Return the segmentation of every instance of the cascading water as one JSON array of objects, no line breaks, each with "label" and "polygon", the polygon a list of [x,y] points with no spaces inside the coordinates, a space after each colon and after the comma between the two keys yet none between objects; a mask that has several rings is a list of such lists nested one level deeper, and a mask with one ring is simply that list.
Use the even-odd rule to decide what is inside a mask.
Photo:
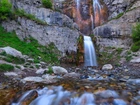
[{"label": "cascading water", "polygon": [[[38,90],[32,90],[27,92],[21,97],[17,103],[13,103],[10,105],[23,105],[22,103],[25,98],[30,98],[26,96],[31,96],[30,94],[34,91],[36,91],[38,95],[38,97],[31,102],[30,103],[29,105],[111,105],[108,102],[108,98],[111,97],[117,98],[115,100],[114,98],[112,105],[127,105],[126,102],[121,99],[119,99],[119,97],[117,93],[115,91],[111,90],[107,90],[96,92],[96,94],[91,93],[87,92],[83,93],[80,97],[78,94],[79,93],[67,91],[63,90],[63,87],[60,86],[56,87],[52,86],[54,87],[51,87],[50,89],[46,87],[42,89]],[[99,95],[100,97],[100,102],[99,99]],[[24,105],[26,105],[25,103]]]},{"label": "cascading water", "polygon": [[98,0],[93,0],[93,6],[94,16],[94,20],[95,26],[101,25],[100,24],[101,18],[101,6]]},{"label": "cascading water", "polygon": [[96,55],[94,46],[92,41],[90,37],[88,36],[84,36],[84,53],[85,51],[84,55],[85,61],[85,66],[97,66]]}]

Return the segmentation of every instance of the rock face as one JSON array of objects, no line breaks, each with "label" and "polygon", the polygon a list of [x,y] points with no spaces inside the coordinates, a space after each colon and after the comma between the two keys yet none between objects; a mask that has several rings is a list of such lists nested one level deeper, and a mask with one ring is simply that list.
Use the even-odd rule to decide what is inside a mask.
[{"label": "rock face", "polygon": [[107,6],[108,8],[109,15],[109,19],[116,17],[117,15],[124,12],[129,8],[131,7],[132,3],[135,3],[133,2],[137,0],[103,0]]},{"label": "rock face", "polygon": [[97,44],[99,45],[109,47],[107,46],[118,47],[126,48],[130,47],[130,46],[132,42],[130,37],[131,35],[132,27],[137,23],[135,22],[139,22],[140,16],[140,8],[137,8],[135,9],[125,13],[123,16],[118,19],[116,19],[112,20],[105,24],[94,29],[94,34],[98,37],[97,40]]},{"label": "rock face", "polygon": [[[3,22],[2,26],[8,31],[15,31],[18,37],[22,40],[23,40],[26,38],[32,37],[37,40],[38,40],[39,43],[45,46],[51,43],[54,43],[57,48],[59,49],[64,55],[66,51],[76,51],[77,47],[77,38],[79,37],[79,33],[77,29],[74,27],[77,27],[75,23],[67,16],[58,12],[57,12],[47,9],[40,7],[41,3],[41,0],[25,1],[27,0],[20,1],[22,0],[16,1],[17,0],[12,0],[13,6],[13,7],[17,9],[21,9],[25,11],[26,13],[31,14],[32,14],[37,18],[47,23],[47,25],[40,25],[33,21],[22,17],[18,17],[18,19],[14,21],[15,20],[11,21]],[[35,5],[34,3],[35,1]]]},{"label": "rock face", "polygon": [[79,28],[82,33],[87,35],[91,34],[94,27],[98,26],[106,21],[108,17],[107,13],[107,9],[104,3],[104,2],[97,0],[94,4],[94,0],[53,0],[54,4],[54,8],[57,10],[59,10],[71,18],[78,24]]}]

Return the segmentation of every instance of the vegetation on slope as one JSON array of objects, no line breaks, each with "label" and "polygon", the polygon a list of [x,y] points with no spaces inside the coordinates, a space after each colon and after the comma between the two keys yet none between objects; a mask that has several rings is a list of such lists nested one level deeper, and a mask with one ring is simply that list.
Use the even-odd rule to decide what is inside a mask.
[{"label": "vegetation on slope", "polygon": [[140,23],[136,23],[138,24],[134,27],[133,26],[132,34],[133,44],[131,48],[131,49],[133,52],[137,52],[140,48]]},{"label": "vegetation on slope", "polygon": [[10,4],[8,0],[0,0],[0,22],[4,20],[7,20],[11,13],[11,9],[12,5]]},{"label": "vegetation on slope", "polygon": [[[13,31],[12,33],[6,32],[0,25],[0,47],[4,47],[9,46],[14,48],[20,51],[24,54],[29,56],[35,59],[35,61],[36,61],[40,60],[38,59],[39,55],[42,59],[40,59],[46,62],[53,63],[57,63],[57,64],[59,63],[58,58],[59,51],[56,48],[53,43],[49,45],[46,47],[47,46],[43,46],[39,44],[38,44],[37,40],[33,39],[34,38],[29,38],[24,41],[21,41]],[[27,40],[31,42],[26,42]]]},{"label": "vegetation on slope", "polygon": [[0,64],[0,71],[4,72],[5,71],[10,71],[14,70],[14,66],[7,64]]},{"label": "vegetation on slope", "polygon": [[15,18],[19,16],[22,17],[24,17],[33,21],[34,21],[39,24],[43,25],[47,25],[47,23],[37,18],[32,14],[29,14],[24,11],[25,10],[18,9],[12,12],[12,13]]},{"label": "vegetation on slope", "polygon": [[51,0],[42,0],[42,3],[45,8],[52,8],[52,4]]}]

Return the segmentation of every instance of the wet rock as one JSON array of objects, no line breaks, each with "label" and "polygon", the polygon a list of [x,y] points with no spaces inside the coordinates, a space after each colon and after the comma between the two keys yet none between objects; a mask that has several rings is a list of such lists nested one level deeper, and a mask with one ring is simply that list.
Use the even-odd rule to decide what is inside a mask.
[{"label": "wet rock", "polygon": [[105,64],[102,68],[102,70],[109,70],[113,69],[113,66],[110,64]]},{"label": "wet rock", "polygon": [[19,57],[22,58],[23,56],[21,52],[13,48],[8,46],[9,47],[0,48],[0,50],[4,50],[6,53],[15,57]]},{"label": "wet rock", "polygon": [[133,104],[140,105],[140,96],[136,96],[135,98],[134,96],[133,103]]},{"label": "wet rock", "polygon": [[79,79],[80,78],[80,74],[73,72],[69,73],[68,73],[63,76],[65,78],[75,78]]},{"label": "wet rock", "polygon": [[56,74],[65,74],[69,72],[64,68],[59,66],[52,66],[53,72]]},{"label": "wet rock", "polygon": [[140,94],[140,89],[138,92],[139,96]]},{"label": "wet rock", "polygon": [[127,105],[127,104],[124,100],[120,99],[114,99],[113,105]]},{"label": "wet rock", "polygon": [[113,97],[114,98],[118,98],[119,96],[117,92],[112,90],[107,90],[100,92],[100,91],[95,94],[99,95],[104,98],[109,98]]},{"label": "wet rock", "polygon": [[16,77],[14,76],[18,76],[18,74],[14,72],[8,72],[4,73],[4,75],[10,77],[11,76]]},{"label": "wet rock", "polygon": [[128,84],[139,85],[140,85],[140,79],[129,79],[127,82]]}]

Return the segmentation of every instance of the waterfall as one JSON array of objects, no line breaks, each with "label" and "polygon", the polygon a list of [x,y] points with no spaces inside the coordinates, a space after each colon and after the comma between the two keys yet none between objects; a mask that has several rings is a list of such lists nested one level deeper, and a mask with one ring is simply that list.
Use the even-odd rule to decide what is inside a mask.
[{"label": "waterfall", "polygon": [[94,17],[94,22],[95,26],[99,26],[101,22],[101,17],[102,19],[101,15],[102,13],[101,12],[103,8],[100,3],[99,0],[93,0],[93,9],[94,13],[93,11],[94,15],[93,13]]},{"label": "waterfall", "polygon": [[80,4],[80,0],[75,0],[76,2],[76,6],[78,11]]},{"label": "waterfall", "polygon": [[84,36],[84,56],[85,66],[97,66],[96,56],[95,51],[95,49],[92,41],[90,37],[88,36]]}]

